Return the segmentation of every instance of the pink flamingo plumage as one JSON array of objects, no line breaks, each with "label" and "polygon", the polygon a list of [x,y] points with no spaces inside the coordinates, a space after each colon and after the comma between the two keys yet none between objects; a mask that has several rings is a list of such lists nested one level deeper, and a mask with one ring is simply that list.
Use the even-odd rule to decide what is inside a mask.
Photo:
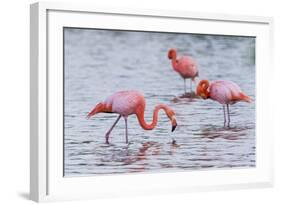
[{"label": "pink flamingo plumage", "polygon": [[138,120],[141,127],[146,130],[150,130],[154,129],[157,124],[158,120],[158,113],[160,109],[163,109],[170,120],[172,125],[172,132],[176,129],[177,123],[174,112],[169,106],[162,104],[157,105],[154,110],[153,115],[153,121],[148,125],[144,118],[145,104],[145,99],[142,93],[138,91],[120,91],[115,93],[110,96],[103,102],[98,103],[93,109],[87,116],[89,118],[94,115],[98,113],[115,113],[119,114],[116,120],[112,126],[105,135],[106,143],[109,143],[108,139],[111,132],[118,122],[122,116],[125,120],[126,138],[126,143],[128,143],[128,134],[127,119],[129,115],[135,114]]},{"label": "pink flamingo plumage", "polygon": [[184,80],[184,90],[186,94],[186,79],[191,79],[190,82],[190,90],[192,93],[192,81],[194,81],[196,77],[198,77],[199,74],[197,66],[195,61],[189,56],[187,56],[177,57],[177,51],[174,49],[170,49],[168,52],[168,57],[172,62],[172,66],[175,71],[179,73]]},{"label": "pink flamingo plumage", "polygon": [[224,126],[226,125],[226,121],[225,106],[227,107],[228,125],[229,128],[230,122],[229,105],[236,103],[240,101],[248,102],[248,103],[252,102],[251,98],[241,91],[240,87],[238,85],[231,81],[224,80],[220,80],[214,81],[210,84],[208,80],[201,80],[198,85],[197,88],[197,95],[201,96],[204,100],[209,98],[218,102],[223,105],[224,119]]}]

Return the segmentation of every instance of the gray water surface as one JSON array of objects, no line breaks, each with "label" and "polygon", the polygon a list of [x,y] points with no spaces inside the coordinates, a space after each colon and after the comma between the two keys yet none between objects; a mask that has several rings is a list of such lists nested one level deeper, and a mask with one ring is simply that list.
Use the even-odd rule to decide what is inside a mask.
[{"label": "gray water surface", "polygon": [[[158,172],[243,167],[255,167],[255,103],[238,103],[230,107],[231,115],[231,128],[223,128],[223,110],[220,104],[211,100],[204,100],[197,98],[182,98],[184,85],[183,80],[172,68],[167,53],[169,48],[176,48],[180,54],[188,54],[196,60],[199,68],[200,79],[216,80],[220,79],[231,80],[238,84],[245,93],[255,99],[255,38],[249,37],[182,34],[116,31],[87,29],[64,28],[64,176],[81,176],[103,174],[126,173],[154,171]],[[134,115],[128,117],[129,137],[129,144],[125,144],[125,124],[122,118],[111,134],[109,145],[105,144],[105,134],[114,122],[118,115],[102,113],[97,115],[90,119],[86,119],[86,115],[96,104],[115,92],[123,90],[138,90],[144,93],[146,101],[145,118],[149,123],[152,119],[153,109],[159,103],[165,103],[174,109],[178,123],[178,128],[171,134],[171,125],[164,112],[160,111],[158,125],[153,131],[147,131],[142,129]],[[172,139],[176,139],[176,144],[172,144]]]}]

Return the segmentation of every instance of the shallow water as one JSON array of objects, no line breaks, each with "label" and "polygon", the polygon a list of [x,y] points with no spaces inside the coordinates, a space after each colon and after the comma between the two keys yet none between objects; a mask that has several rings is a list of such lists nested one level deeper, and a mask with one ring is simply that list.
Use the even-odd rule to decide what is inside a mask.
[{"label": "shallow water", "polygon": [[[64,124],[65,133],[64,140],[64,176],[80,176],[100,174],[126,173],[150,171],[177,171],[242,167],[255,167],[255,103],[238,103],[230,107],[231,117],[231,128],[223,128],[223,112],[222,107],[219,103],[209,100],[203,100],[196,97],[182,96],[184,92],[184,81],[171,67],[171,63],[167,57],[168,48],[177,48],[180,54],[187,54],[196,59],[199,69],[199,78],[212,80],[221,79],[232,80],[238,84],[242,90],[254,99],[255,89],[255,39],[248,37],[157,33],[95,30],[65,28],[64,33],[64,64],[65,85]],[[96,104],[115,92],[121,90],[140,90],[146,98],[146,108],[145,117],[147,121],[151,121],[154,107],[159,103],[164,103],[172,107],[176,113],[178,124],[175,132],[171,133],[171,125],[164,112],[160,111],[157,129],[150,131],[145,131],[139,125],[135,116],[130,116],[128,122],[129,144],[125,144],[125,124],[122,118],[111,134],[109,145],[105,144],[104,135],[114,122],[118,114],[99,114],[88,120],[85,116]],[[189,79],[187,85],[189,92]],[[177,143],[172,143],[173,138]]]}]

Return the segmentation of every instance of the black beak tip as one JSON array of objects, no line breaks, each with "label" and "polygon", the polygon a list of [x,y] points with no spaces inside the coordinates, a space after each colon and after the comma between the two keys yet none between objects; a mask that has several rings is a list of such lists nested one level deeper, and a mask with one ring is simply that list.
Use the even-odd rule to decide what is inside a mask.
[{"label": "black beak tip", "polygon": [[177,125],[173,125],[172,128],[171,132],[172,130],[172,132],[176,129]]}]

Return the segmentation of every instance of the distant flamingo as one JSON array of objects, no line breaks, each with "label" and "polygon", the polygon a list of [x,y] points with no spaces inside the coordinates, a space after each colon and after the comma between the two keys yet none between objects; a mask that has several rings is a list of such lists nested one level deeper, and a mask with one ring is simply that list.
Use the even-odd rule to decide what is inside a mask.
[{"label": "distant flamingo", "polygon": [[153,120],[151,124],[147,124],[144,118],[145,104],[145,99],[141,92],[135,91],[121,91],[117,92],[110,96],[103,102],[98,103],[94,108],[87,116],[89,118],[94,115],[98,113],[118,113],[119,115],[116,120],[112,126],[105,135],[106,143],[109,143],[108,139],[111,132],[118,122],[122,116],[125,120],[126,138],[126,143],[128,143],[128,134],[127,119],[129,115],[136,114],[138,120],[141,127],[146,130],[150,130],[154,129],[157,124],[158,120],[158,113],[160,109],[163,109],[170,120],[172,125],[172,132],[176,129],[177,124],[174,111],[168,106],[163,104],[160,104],[155,107],[153,114]]},{"label": "distant flamingo", "polygon": [[248,102],[248,103],[252,102],[251,98],[241,91],[240,87],[238,85],[231,81],[221,80],[214,81],[210,84],[208,80],[201,80],[198,85],[197,88],[197,95],[201,96],[204,100],[209,98],[218,102],[223,105],[224,119],[224,126],[226,125],[226,121],[225,106],[227,107],[228,125],[229,128],[230,123],[229,104],[233,104],[240,101]]},{"label": "distant flamingo", "polygon": [[179,73],[184,80],[184,90],[186,94],[186,80],[187,78],[191,79],[190,82],[190,92],[192,92],[192,81],[195,81],[195,77],[198,77],[199,73],[198,72],[197,66],[195,62],[191,57],[187,56],[177,57],[177,51],[174,49],[170,49],[168,52],[168,57],[171,61],[172,59],[172,66],[175,71]]}]

